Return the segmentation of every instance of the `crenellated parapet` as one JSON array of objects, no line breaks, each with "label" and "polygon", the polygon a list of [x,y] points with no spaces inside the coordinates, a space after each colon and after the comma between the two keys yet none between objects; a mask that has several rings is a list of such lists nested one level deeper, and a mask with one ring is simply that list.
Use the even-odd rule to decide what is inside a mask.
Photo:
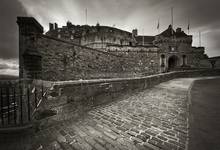
[{"label": "crenellated parapet", "polygon": [[187,44],[191,45],[192,43],[192,36],[190,35],[186,37],[177,37],[171,38],[173,37],[168,37],[158,36],[159,35],[155,36],[155,40],[153,42],[155,45],[160,44],[171,44],[169,43],[174,44],[174,43],[177,44]]},{"label": "crenellated parapet", "polygon": [[189,52],[191,48],[192,44],[192,36],[190,35],[185,34],[184,31],[181,30],[181,28],[177,28],[177,29],[175,32],[173,29],[171,25],[170,25],[167,30],[166,30],[160,34],[155,36],[155,41],[154,39],[153,44],[163,49],[165,53],[166,52],[176,52],[174,51],[183,52]]},{"label": "crenellated parapet", "polygon": [[95,48],[102,49],[106,47],[108,43],[112,44],[125,45],[133,45],[135,42],[134,37],[133,39],[132,33],[122,30],[113,27],[105,26],[101,26],[98,22],[96,26],[82,25],[75,25],[70,22],[67,22],[67,25],[60,28],[56,27],[54,27],[55,25],[51,23],[49,24],[50,30],[45,34],[47,35],[70,41],[74,43],[75,43],[93,48]]}]

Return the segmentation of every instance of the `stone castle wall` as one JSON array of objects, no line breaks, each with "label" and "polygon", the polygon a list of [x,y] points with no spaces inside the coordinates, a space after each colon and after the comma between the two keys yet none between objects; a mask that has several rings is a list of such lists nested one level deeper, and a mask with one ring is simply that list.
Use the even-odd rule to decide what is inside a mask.
[{"label": "stone castle wall", "polygon": [[82,79],[101,78],[105,78],[111,76],[115,74],[116,75],[112,77],[129,76],[137,76],[141,74],[139,73],[146,72],[157,72],[158,64],[155,63],[152,67],[153,68],[145,67],[150,65],[150,59],[154,59],[156,61],[158,59],[156,53],[149,56],[144,55],[143,53],[138,54],[132,54],[132,52],[128,53],[130,54],[116,55],[112,54],[85,47],[79,46],[74,44],[59,40],[46,36],[38,35],[36,43],[36,48],[40,54],[42,58],[42,79],[49,80],[65,80]]},{"label": "stone castle wall", "polygon": [[213,59],[207,59],[209,58],[205,59],[201,59],[200,61],[200,65],[199,63],[201,69],[202,68],[213,68],[214,67],[215,69],[219,69],[220,67],[220,58],[214,59],[214,65],[213,67],[212,64]]},{"label": "stone castle wall", "polygon": [[131,33],[126,32],[124,31],[109,27],[107,27],[101,26],[103,27],[98,27],[100,28],[97,32],[86,34],[82,37],[81,41],[81,45],[84,45],[92,48],[101,49],[105,49],[107,45],[111,44],[122,45],[128,45],[132,43],[134,43],[134,39],[132,37]]},{"label": "stone castle wall", "polygon": [[113,102],[116,97],[118,97],[126,92],[130,92],[139,91],[152,87],[160,83],[176,78],[196,77],[207,76],[215,76],[220,75],[220,70],[197,70],[193,71],[183,71],[173,72],[156,75],[145,77],[134,78],[114,79],[106,79],[83,81],[71,81],[57,82],[51,83],[53,87],[48,96],[48,100],[44,102],[42,106],[45,109],[49,109],[57,112],[57,114],[45,120],[44,125],[47,125],[54,122],[67,119],[71,117],[77,117],[81,116],[91,109],[95,106],[107,103]]},{"label": "stone castle wall", "polygon": [[[174,51],[183,52],[189,52],[191,48],[192,38],[193,37],[187,37],[175,39],[163,37],[162,38],[156,37],[156,41],[155,39],[154,44],[156,45],[162,49],[166,52]],[[174,48],[173,50],[171,49]]]},{"label": "stone castle wall", "polygon": [[113,27],[104,26],[100,26],[98,23],[96,26],[82,25],[83,26],[77,25],[73,25],[72,23],[68,22],[67,21],[67,25],[60,28],[56,27],[49,30],[46,34],[47,35],[58,38],[73,42],[77,44],[83,45],[89,47],[97,49],[105,49],[105,47],[109,44],[128,45],[135,42],[133,37],[131,33],[126,31],[121,30]]},{"label": "stone castle wall", "polygon": [[[200,60],[204,58],[204,48],[202,47],[196,48],[191,46],[192,42],[192,36],[188,36],[183,32],[177,32],[175,38],[172,36],[163,36],[164,32],[161,34],[155,37],[154,45],[147,45],[143,46],[137,45],[133,45],[133,37],[131,33],[115,28],[102,26],[76,26],[69,24],[65,27],[52,29],[47,33],[43,35],[43,28],[33,17],[19,17],[17,22],[19,26],[19,70],[21,78],[31,78],[49,80],[74,80],[85,79],[104,78],[125,77],[129,77],[155,74],[161,72],[165,72],[170,69],[198,68],[201,67]],[[83,40],[77,44],[73,41],[77,39]],[[167,34],[171,27],[169,27],[165,32]],[[63,34],[61,38],[55,34]],[[177,33],[185,35],[179,37]],[[73,39],[71,38],[72,34],[74,35]]]},{"label": "stone castle wall", "polygon": [[[25,78],[39,78],[45,80],[76,80],[80,79],[103,78],[123,77],[140,76],[143,74],[153,74],[159,72],[159,62],[158,53],[145,53],[129,52],[118,55],[79,45],[75,44],[72,42],[49,36],[42,34],[42,29],[37,21],[33,18],[21,18],[18,19],[20,31],[19,33],[20,39],[20,58],[19,56],[21,69],[20,72],[20,77]],[[41,32],[35,32],[40,26]]]},{"label": "stone castle wall", "polygon": [[176,58],[175,63],[177,64],[176,67],[179,68],[199,68],[200,66],[199,64],[201,59],[203,59],[205,57],[204,52],[204,47],[192,47],[192,36],[190,35],[185,34],[181,29],[182,28],[177,28],[176,33],[173,29],[171,25],[170,25],[167,30],[156,36],[155,35],[155,40],[153,41],[154,45],[158,46],[162,51],[161,50],[161,55],[163,55],[165,59],[165,68],[168,69],[169,69],[169,60],[175,57]]}]

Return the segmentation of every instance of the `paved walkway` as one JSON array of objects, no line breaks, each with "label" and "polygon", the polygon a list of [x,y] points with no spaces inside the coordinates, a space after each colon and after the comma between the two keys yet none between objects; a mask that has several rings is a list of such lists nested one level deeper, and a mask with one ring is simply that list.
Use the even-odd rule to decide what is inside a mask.
[{"label": "paved walkway", "polygon": [[194,85],[191,92],[191,101],[192,101],[191,105],[190,118],[190,127],[189,150],[193,150],[197,149],[202,150],[220,150],[220,78],[216,78],[218,79],[201,80],[195,81]]},{"label": "paved walkway", "polygon": [[19,135],[9,139],[8,135],[0,135],[2,137],[0,145],[2,149],[20,149],[24,150],[27,149],[42,150],[40,149],[49,150],[53,149],[60,150],[106,150],[104,149],[113,150],[156,150],[160,149],[167,150],[182,150],[186,148],[188,133],[188,106],[187,97],[188,89],[194,79],[175,79],[158,85],[151,89],[136,93],[129,93],[122,96],[124,97],[119,97],[117,101],[104,106],[97,107],[92,110],[86,115],[79,120],[69,120],[33,134],[28,133],[26,134],[23,133],[22,137],[18,138]]}]

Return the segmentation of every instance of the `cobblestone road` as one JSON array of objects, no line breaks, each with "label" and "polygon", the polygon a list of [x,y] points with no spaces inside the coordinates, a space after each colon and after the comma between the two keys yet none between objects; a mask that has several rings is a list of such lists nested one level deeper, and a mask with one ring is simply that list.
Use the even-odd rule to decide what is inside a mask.
[{"label": "cobblestone road", "polygon": [[[29,137],[24,140],[25,136],[22,138],[22,142],[14,141],[10,141],[11,148],[17,146],[17,149],[22,146],[19,143],[28,143],[25,148],[24,144],[22,149],[32,149],[39,150],[43,149],[48,150],[54,149],[61,150],[106,150],[104,149],[113,150],[155,150],[159,149],[168,150],[174,150],[178,149],[181,150],[186,148],[188,137],[188,106],[187,93],[193,79],[175,79],[158,85],[153,88],[145,90],[141,92],[125,94],[116,101],[107,105],[97,107],[90,111],[83,117],[79,120],[71,120],[65,121],[54,126],[38,132]],[[6,148],[7,142],[1,143],[3,148]]]}]

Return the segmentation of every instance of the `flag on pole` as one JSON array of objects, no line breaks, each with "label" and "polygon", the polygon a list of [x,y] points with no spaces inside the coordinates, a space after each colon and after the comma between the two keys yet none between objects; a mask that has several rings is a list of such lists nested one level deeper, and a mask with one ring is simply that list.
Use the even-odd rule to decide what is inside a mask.
[{"label": "flag on pole", "polygon": [[188,31],[188,35],[189,33],[190,27],[189,23],[187,29]]},{"label": "flag on pole", "polygon": [[158,18],[157,31],[158,29],[158,35],[160,32],[160,20]]},{"label": "flag on pole", "polygon": [[188,26],[187,27],[188,33],[189,35],[190,25],[190,19],[188,17]]},{"label": "flag on pole", "polygon": [[160,25],[159,20],[158,18],[158,23],[157,28],[159,31]]}]

